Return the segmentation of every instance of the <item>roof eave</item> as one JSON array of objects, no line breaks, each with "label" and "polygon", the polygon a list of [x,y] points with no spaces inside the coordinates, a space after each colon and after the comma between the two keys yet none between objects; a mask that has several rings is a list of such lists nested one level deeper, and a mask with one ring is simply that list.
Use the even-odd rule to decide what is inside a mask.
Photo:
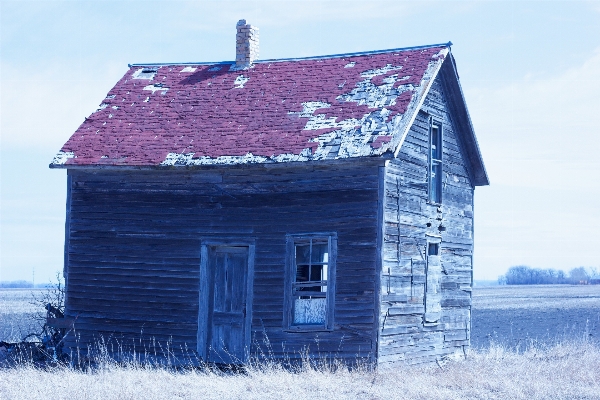
[{"label": "roof eave", "polygon": [[438,75],[441,68],[447,58],[450,54],[450,48],[451,42],[448,42],[444,58],[441,62],[437,62],[434,66],[433,70],[429,70],[429,76],[423,80],[418,98],[410,105],[405,115],[409,116],[408,121],[403,123],[401,130],[401,134],[397,143],[394,143],[394,157],[397,157],[408,134],[430,90],[433,83]]},{"label": "roof eave", "polygon": [[451,53],[450,53],[440,68],[440,72],[445,92],[449,99],[448,103],[458,129],[461,134],[460,139],[466,152],[466,156],[469,162],[469,171],[473,186],[484,186],[490,184],[487,172],[485,167],[480,149],[466,103],[463,91],[461,86],[454,59]]},{"label": "roof eave", "polygon": [[374,164],[379,164],[383,165],[386,161],[393,158],[393,154],[389,151],[380,155],[376,155],[357,157],[303,161],[274,162],[260,163],[243,163],[221,164],[185,165],[122,165],[100,164],[87,164],[83,165],[77,164],[49,164],[49,169],[84,170],[158,170],[162,171],[191,170],[200,170],[235,167],[262,166],[266,168],[270,167],[290,165],[291,167],[296,166],[319,165],[334,165],[355,163]]}]

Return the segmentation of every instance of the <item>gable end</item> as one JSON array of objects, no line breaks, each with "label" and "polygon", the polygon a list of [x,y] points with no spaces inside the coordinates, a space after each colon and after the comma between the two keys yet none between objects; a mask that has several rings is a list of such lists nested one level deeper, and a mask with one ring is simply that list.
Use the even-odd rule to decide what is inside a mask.
[{"label": "gable end", "polygon": [[473,186],[482,186],[489,185],[489,180],[467,107],[456,69],[456,65],[452,54],[449,54],[442,66],[440,70],[439,75],[450,113],[457,132],[457,139],[462,144],[462,148],[465,160],[468,164]]}]

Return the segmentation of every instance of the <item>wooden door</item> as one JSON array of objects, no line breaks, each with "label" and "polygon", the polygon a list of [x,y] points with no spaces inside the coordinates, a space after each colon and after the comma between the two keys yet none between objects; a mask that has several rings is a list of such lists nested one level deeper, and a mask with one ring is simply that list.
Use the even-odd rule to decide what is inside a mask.
[{"label": "wooden door", "polygon": [[247,336],[249,326],[248,313],[249,306],[247,284],[249,264],[249,248],[240,246],[210,246],[208,253],[208,270],[211,280],[209,299],[206,360],[210,362],[229,364],[239,364],[245,362],[247,358]]}]

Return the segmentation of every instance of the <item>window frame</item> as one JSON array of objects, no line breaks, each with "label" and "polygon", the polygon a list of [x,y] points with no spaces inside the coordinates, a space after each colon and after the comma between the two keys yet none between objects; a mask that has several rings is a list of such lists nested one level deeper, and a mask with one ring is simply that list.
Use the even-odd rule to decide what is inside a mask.
[{"label": "window frame", "polygon": [[[436,119],[433,117],[429,117],[428,166],[427,176],[428,184],[428,203],[439,205],[442,204],[443,172],[443,125],[441,121]],[[439,151],[439,158],[434,158],[433,154],[434,148]],[[434,143],[434,129],[437,129],[438,133],[437,138],[437,143]],[[438,170],[438,175],[433,176],[433,169],[435,165]],[[434,190],[434,185],[438,187]]]},{"label": "window frame", "polygon": [[[334,232],[316,232],[318,233],[296,234],[290,234],[286,235],[286,256],[285,275],[284,308],[283,327],[285,331],[297,332],[331,331],[334,329],[335,305],[335,295],[337,251],[337,234]],[[299,324],[295,325],[293,316],[295,295],[294,290],[297,269],[296,262],[296,245],[303,244],[312,240],[327,240],[328,246],[328,267],[326,288],[326,309],[325,322],[322,324]]]}]

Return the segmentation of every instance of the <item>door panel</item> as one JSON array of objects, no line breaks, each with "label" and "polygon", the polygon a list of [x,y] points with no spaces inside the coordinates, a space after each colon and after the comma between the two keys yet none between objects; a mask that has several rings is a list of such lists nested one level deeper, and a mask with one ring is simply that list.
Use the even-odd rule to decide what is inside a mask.
[{"label": "door panel", "polygon": [[428,255],[427,259],[425,301],[425,322],[431,323],[438,322],[441,317],[441,285],[442,269],[440,257],[441,256],[437,255]]},{"label": "door panel", "polygon": [[207,351],[208,361],[220,363],[237,364],[244,362],[246,357],[246,337],[247,311],[247,281],[249,252],[247,247],[221,246],[213,246],[208,253],[209,259],[208,266],[213,278],[212,280],[209,310],[208,347]]}]

